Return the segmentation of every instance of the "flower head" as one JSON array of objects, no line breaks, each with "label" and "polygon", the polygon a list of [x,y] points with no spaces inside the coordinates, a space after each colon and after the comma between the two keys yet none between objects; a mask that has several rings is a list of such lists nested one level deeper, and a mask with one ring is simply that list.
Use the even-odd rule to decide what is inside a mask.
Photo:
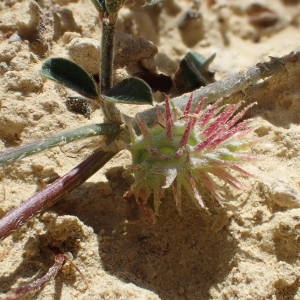
[{"label": "flower head", "polygon": [[138,202],[145,205],[153,198],[154,213],[158,214],[161,199],[165,190],[171,187],[177,208],[181,213],[182,199],[182,191],[186,192],[199,208],[207,208],[203,195],[204,190],[210,192],[220,204],[224,200],[221,194],[222,188],[218,179],[238,189],[242,187],[241,182],[231,173],[234,171],[249,176],[249,174],[239,166],[241,162],[249,160],[251,156],[241,152],[250,144],[244,137],[251,131],[249,119],[241,121],[246,112],[252,105],[247,106],[240,110],[241,104],[229,104],[220,106],[218,102],[209,106],[205,106],[205,99],[200,100],[193,112],[191,111],[192,103],[192,93],[183,113],[171,105],[169,97],[165,100],[165,115],[157,107],[157,125],[149,129],[141,119],[135,119],[142,134],[133,138],[133,142],[130,147],[133,162],[132,169],[135,179],[131,189]]}]

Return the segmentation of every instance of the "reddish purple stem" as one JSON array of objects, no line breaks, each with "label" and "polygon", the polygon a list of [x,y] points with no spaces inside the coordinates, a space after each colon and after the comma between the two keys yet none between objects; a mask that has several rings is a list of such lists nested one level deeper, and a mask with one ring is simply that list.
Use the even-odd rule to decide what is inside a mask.
[{"label": "reddish purple stem", "polygon": [[47,273],[43,276],[28,284],[21,287],[15,289],[10,292],[9,291],[9,295],[4,299],[7,300],[15,300],[31,292],[39,290],[44,284],[48,282],[52,279],[56,277],[57,274],[62,267],[66,259],[65,255],[61,253],[55,255],[55,260],[54,264],[50,267]]},{"label": "reddish purple stem", "polygon": [[19,206],[6,214],[0,221],[0,240],[5,238],[31,218],[52,205],[63,196],[81,184],[97,171],[109,160],[114,156],[115,152],[104,152],[100,150],[96,150],[95,152],[73,169],[62,177],[57,179],[43,190],[37,193]]}]

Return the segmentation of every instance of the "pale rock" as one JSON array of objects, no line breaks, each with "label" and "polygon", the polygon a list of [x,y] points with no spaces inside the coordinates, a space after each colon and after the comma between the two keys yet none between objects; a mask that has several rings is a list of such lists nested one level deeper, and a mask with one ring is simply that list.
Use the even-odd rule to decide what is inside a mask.
[{"label": "pale rock", "polygon": [[299,208],[300,206],[300,193],[295,187],[294,188],[292,183],[285,179],[280,179],[276,178],[278,179],[269,180],[265,180],[263,184],[265,193],[266,193],[269,198],[270,201],[279,206],[285,208]]},{"label": "pale rock", "polygon": [[70,58],[73,60],[89,73],[92,74],[96,74],[99,72],[100,58],[100,44],[98,40],[90,38],[82,38],[78,37],[73,39],[67,46],[67,49],[69,53]]}]

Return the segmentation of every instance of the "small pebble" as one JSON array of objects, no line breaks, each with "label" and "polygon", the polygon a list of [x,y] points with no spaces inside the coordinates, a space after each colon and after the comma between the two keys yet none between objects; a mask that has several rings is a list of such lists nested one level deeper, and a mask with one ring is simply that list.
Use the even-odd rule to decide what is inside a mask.
[{"label": "small pebble", "polygon": [[100,49],[99,41],[95,39],[89,38],[74,38],[66,47],[69,53],[70,58],[73,60],[83,68],[90,74],[96,74],[99,72],[100,58],[99,53]]},{"label": "small pebble", "polygon": [[192,9],[190,9],[185,12],[180,19],[178,25],[179,31],[180,29],[182,39],[185,44],[189,47],[192,47],[198,43],[199,41],[203,39],[204,35],[204,27],[202,14],[196,10]]},{"label": "small pebble", "polygon": [[277,14],[273,11],[263,5],[259,3],[252,3],[252,4],[248,6],[246,12],[248,16],[250,24],[257,27],[264,28],[270,27],[276,25],[279,20],[279,18]]},{"label": "small pebble", "polygon": [[292,185],[288,180],[282,179],[274,179],[270,181],[267,180],[263,183],[263,187],[267,196],[268,196],[269,200],[275,204],[283,208],[300,208],[300,192],[294,187]]}]

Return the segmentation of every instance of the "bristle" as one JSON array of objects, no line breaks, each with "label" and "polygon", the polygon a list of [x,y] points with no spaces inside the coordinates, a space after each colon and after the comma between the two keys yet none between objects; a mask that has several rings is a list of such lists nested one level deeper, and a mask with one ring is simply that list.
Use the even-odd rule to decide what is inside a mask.
[{"label": "bristle", "polygon": [[235,134],[241,131],[243,131],[248,124],[248,122],[247,120],[238,124],[234,127],[229,130],[228,130],[221,135],[220,135],[215,138],[211,139],[211,141],[209,144],[210,147],[214,149],[215,148],[224,141],[230,138]]},{"label": "bristle", "polygon": [[165,119],[163,114],[159,106],[157,105],[156,104],[155,109],[157,118],[157,122],[160,124],[165,124]]},{"label": "bristle", "polygon": [[188,121],[186,125],[185,130],[180,142],[180,147],[182,147],[186,145],[189,139],[191,131],[192,131],[196,122],[196,118],[194,117],[189,117]]},{"label": "bristle", "polygon": [[220,188],[211,178],[208,173],[201,172],[198,179],[201,180],[202,184],[209,192],[212,196],[216,199],[220,206],[223,206],[223,197],[218,194],[220,193],[217,192]]},{"label": "bristle", "polygon": [[[203,98],[198,102],[193,115],[189,116],[188,119],[184,133],[180,142],[180,147],[185,146],[187,143],[190,136],[191,131],[194,129],[197,119],[198,115],[202,109],[204,105],[204,100],[207,98]],[[188,113],[184,113],[184,115],[186,115],[190,112],[190,108],[189,107]],[[186,110],[187,112],[187,109]]]},{"label": "bristle", "polygon": [[203,134],[205,137],[209,137],[213,134],[215,134],[219,131],[225,131],[228,125],[226,123],[232,115],[236,112],[237,106],[238,105],[229,105],[229,106],[225,108],[223,112],[220,113],[215,121],[209,126],[204,130]]},{"label": "bristle", "polygon": [[216,106],[215,104],[208,108],[208,109],[200,118],[198,122],[201,127],[205,127],[207,124],[215,114],[217,110],[217,104]]},{"label": "bristle", "polygon": [[171,110],[170,103],[170,99],[168,95],[166,96],[165,105],[165,109],[166,127],[166,137],[170,139],[172,139],[173,135],[173,120]]},{"label": "bristle", "polygon": [[185,110],[183,114],[184,115],[188,115],[190,113],[192,104],[193,97],[193,93],[191,93],[188,101],[186,105]]},{"label": "bristle", "polygon": [[172,191],[175,202],[176,207],[180,215],[181,213],[182,215],[182,199],[181,186],[180,182],[179,184],[176,178],[172,186]]},{"label": "bristle", "polygon": [[248,172],[236,165],[232,164],[230,168],[240,173],[245,176],[250,177],[254,177],[254,175]]},{"label": "bristle", "polygon": [[208,139],[207,139],[203,141],[202,142],[195,146],[193,150],[199,152],[206,148],[210,144],[210,140]]},{"label": "bristle", "polygon": [[209,172],[218,177],[225,182],[233,186],[238,189],[242,189],[243,187],[242,183],[236,178],[231,175],[223,168],[218,167],[216,168],[212,168]]},{"label": "bristle", "polygon": [[248,105],[244,108],[231,119],[229,120],[228,125],[230,127],[234,126],[238,121],[242,119],[242,118],[246,113],[249,109],[255,105],[256,105],[256,101],[255,103],[252,103]]},{"label": "bristle", "polygon": [[197,202],[200,206],[202,208],[206,208],[206,206],[200,194],[199,193],[195,180],[191,175],[188,179],[188,181],[192,190],[192,191],[194,195],[195,200],[197,200]]},{"label": "bristle", "polygon": [[149,138],[151,137],[151,134],[149,129],[146,124],[142,121],[138,115],[137,115],[135,119],[136,123],[138,126],[141,132],[144,137]]},{"label": "bristle", "polygon": [[200,99],[195,108],[194,113],[196,114],[200,114],[200,113],[202,110],[204,106],[205,102],[207,99],[207,97],[204,97]]}]

